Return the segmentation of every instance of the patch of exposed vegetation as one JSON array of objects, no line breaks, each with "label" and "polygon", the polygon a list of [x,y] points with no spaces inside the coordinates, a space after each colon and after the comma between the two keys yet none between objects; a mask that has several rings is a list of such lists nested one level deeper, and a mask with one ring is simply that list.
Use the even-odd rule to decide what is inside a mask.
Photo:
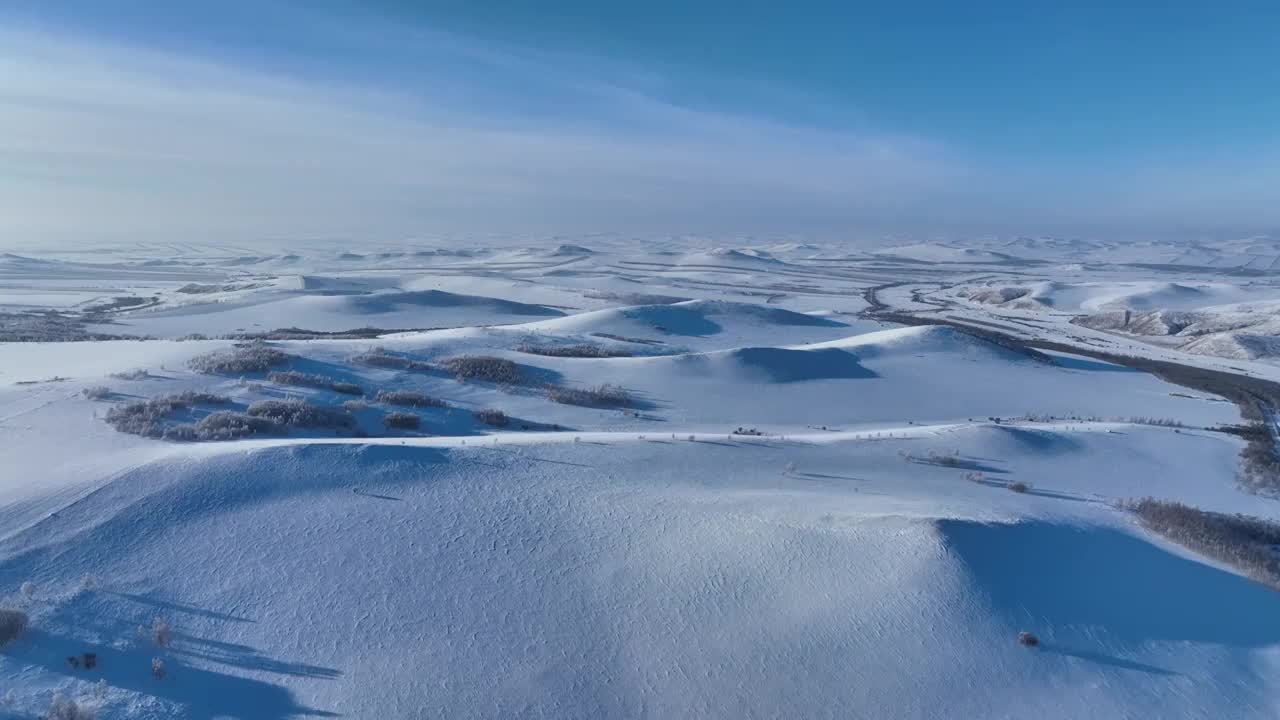
[{"label": "patch of exposed vegetation", "polygon": [[625,389],[618,385],[605,383],[601,385],[587,388],[578,388],[553,385],[548,385],[545,390],[547,398],[553,402],[565,404],[589,407],[611,407],[624,406],[631,403],[631,397]]},{"label": "patch of exposed vegetation", "polygon": [[376,401],[387,404],[411,407],[428,407],[443,408],[448,407],[446,401],[415,391],[379,391],[375,397]]},{"label": "patch of exposed vegetation", "polygon": [[354,419],[344,409],[315,405],[299,399],[273,400],[254,401],[248,408],[246,412],[249,417],[263,418],[283,427],[312,428],[347,428],[354,425]]},{"label": "patch of exposed vegetation", "polygon": [[208,374],[237,374],[259,372],[264,372],[289,361],[290,355],[259,340],[256,340],[237,344],[228,350],[219,350],[194,357],[189,362],[189,366],[195,371]]},{"label": "patch of exposed vegetation", "polygon": [[85,327],[84,319],[61,315],[51,311],[37,313],[16,313],[0,312],[0,342],[67,342],[97,340],[138,339],[132,336],[105,334],[89,332]]},{"label": "patch of exposed vegetation", "polygon": [[148,371],[144,369],[134,369],[110,374],[110,377],[121,380],[132,381],[147,379],[150,375]]},{"label": "patch of exposed vegetation", "polygon": [[916,455],[908,450],[899,450],[899,455],[907,462],[920,463],[944,467],[959,468],[965,467],[966,463],[957,450],[946,451],[931,449],[923,456]]},{"label": "patch of exposed vegetation", "polygon": [[401,412],[392,412],[386,414],[383,418],[384,426],[390,429],[418,429],[421,424],[421,418],[416,414]]},{"label": "patch of exposed vegetation", "polygon": [[633,357],[633,353],[622,350],[613,349],[602,346],[586,344],[564,345],[540,345],[525,343],[515,347],[514,350],[522,353],[553,357],[590,358],[604,358]]},{"label": "patch of exposed vegetation", "polygon": [[209,393],[188,391],[115,406],[109,409],[106,415],[106,422],[118,431],[153,438],[163,438],[170,429],[164,421],[171,418],[175,413],[200,405],[223,405],[231,403],[230,398]]},{"label": "patch of exposed vegetation", "polygon": [[417,371],[425,371],[434,369],[433,365],[400,355],[393,354],[381,347],[375,347],[353,357],[352,361],[372,366],[395,369]]},{"label": "patch of exposed vegetation", "polygon": [[510,423],[510,418],[505,412],[495,409],[481,409],[473,412],[473,416],[480,422],[484,424],[496,427],[507,427]]},{"label": "patch of exposed vegetation", "polygon": [[1218,429],[1238,435],[1246,440],[1246,447],[1240,452],[1241,464],[1236,479],[1243,490],[1257,494],[1271,496],[1280,495],[1280,460],[1277,456],[1273,438],[1266,426],[1260,423]]},{"label": "patch of exposed vegetation", "polygon": [[174,422],[176,416],[182,411],[204,406],[229,405],[230,398],[209,393],[189,391],[111,407],[105,420],[118,431],[153,438],[182,441],[213,441],[237,439],[257,435],[285,433],[289,428],[325,428],[346,429],[354,426],[354,419],[344,409],[313,405],[301,400],[265,400],[254,403],[244,412],[217,410],[190,422]]},{"label": "patch of exposed vegetation", "polygon": [[328,376],[291,370],[270,372],[266,378],[270,381],[280,384],[331,390],[344,394],[355,395],[364,395],[363,388],[354,383],[336,380]]},{"label": "patch of exposed vegetation", "polygon": [[1134,513],[1147,528],[1193,550],[1237,568],[1256,581],[1280,590],[1280,558],[1275,549],[1280,543],[1280,523],[1246,515],[1209,512],[1171,501],[1146,498],[1127,503],[1125,508]]},{"label": "patch of exposed vegetation", "polygon": [[226,441],[258,435],[282,433],[285,428],[269,419],[251,416],[244,413],[226,410],[221,410],[209,414],[192,423],[175,424],[165,428],[163,434],[164,439],[186,441]]},{"label": "patch of exposed vegetation", "polygon": [[508,359],[491,356],[460,356],[444,360],[441,367],[461,380],[483,381],[513,385],[522,383],[524,379],[518,364]]},{"label": "patch of exposed vegetation", "polygon": [[211,284],[189,283],[177,289],[176,292],[186,294],[207,294],[219,292],[229,292],[260,288],[268,285],[268,283],[258,282],[256,283],[239,283]]}]

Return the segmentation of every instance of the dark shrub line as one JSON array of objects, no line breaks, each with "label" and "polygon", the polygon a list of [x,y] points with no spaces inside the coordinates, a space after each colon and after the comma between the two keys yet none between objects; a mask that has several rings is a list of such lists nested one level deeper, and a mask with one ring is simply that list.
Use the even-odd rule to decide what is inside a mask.
[{"label": "dark shrub line", "polygon": [[1208,512],[1176,502],[1146,498],[1125,503],[1124,507],[1135,514],[1147,528],[1195,551],[1238,568],[1250,578],[1280,590],[1280,558],[1273,549],[1280,544],[1280,523],[1246,515]]}]

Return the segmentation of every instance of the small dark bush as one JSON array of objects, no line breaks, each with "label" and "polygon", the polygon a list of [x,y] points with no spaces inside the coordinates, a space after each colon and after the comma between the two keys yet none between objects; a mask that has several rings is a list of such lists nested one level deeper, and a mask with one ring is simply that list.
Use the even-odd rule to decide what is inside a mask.
[{"label": "small dark bush", "polygon": [[375,398],[378,402],[409,407],[429,407],[442,408],[447,407],[447,403],[437,398],[413,391],[379,391]]},{"label": "small dark bush", "polygon": [[169,647],[172,642],[172,632],[168,623],[160,618],[156,618],[153,622],[151,630],[152,641],[159,647]]},{"label": "small dark bush", "polygon": [[1040,641],[1037,636],[1029,632],[1023,631],[1018,634],[1018,643],[1027,647],[1034,647],[1038,646]]},{"label": "small dark bush", "polygon": [[384,424],[386,428],[407,429],[418,429],[421,424],[421,418],[416,414],[400,412],[392,412],[385,415],[383,419]]},{"label": "small dark bush", "polygon": [[65,698],[61,692],[55,692],[48,710],[44,716],[45,720],[95,720],[96,713],[93,707],[87,704],[81,704],[78,700]]},{"label": "small dark bush", "polygon": [[1022,481],[1012,481],[1005,486],[1011,491],[1017,493],[1026,493],[1031,488],[1028,484]]},{"label": "small dark bush", "polygon": [[2,647],[20,636],[28,626],[28,617],[26,613],[20,610],[10,609],[0,609],[0,647]]},{"label": "small dark bush", "polygon": [[487,425],[498,427],[504,427],[510,424],[510,418],[505,412],[495,409],[481,409],[473,412],[473,415],[478,421]]},{"label": "small dark bush", "polygon": [[950,453],[934,450],[930,450],[928,454],[928,462],[946,467],[957,467],[962,464],[958,452],[954,451]]},{"label": "small dark bush", "polygon": [[461,356],[445,360],[442,364],[443,368],[460,379],[485,381],[503,384],[520,384],[523,380],[519,365],[512,361],[504,358],[489,356]]},{"label": "small dark bush", "polygon": [[83,394],[87,399],[94,400],[102,400],[110,398],[113,394],[109,387],[103,386],[92,386],[84,390]]},{"label": "small dark bush", "polygon": [[133,381],[145,379],[149,377],[149,371],[142,369],[135,369],[110,374],[114,379]]},{"label": "small dark bush", "polygon": [[266,371],[271,368],[288,362],[290,355],[272,347],[259,340],[236,344],[232,349],[216,351],[197,356],[189,361],[189,366],[198,372],[209,374],[234,374]]},{"label": "small dark bush", "polygon": [[603,384],[589,388],[576,388],[552,385],[546,386],[546,394],[548,399],[557,403],[591,407],[608,406],[622,406],[630,403],[631,399],[627,391],[618,385],[608,384]]}]

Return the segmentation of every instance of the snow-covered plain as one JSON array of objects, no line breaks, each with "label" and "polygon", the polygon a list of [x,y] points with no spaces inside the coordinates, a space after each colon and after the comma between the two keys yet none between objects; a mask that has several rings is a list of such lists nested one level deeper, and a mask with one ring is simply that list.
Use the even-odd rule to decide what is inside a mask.
[{"label": "snow-covered plain", "polygon": [[[193,246],[108,248],[0,261],[0,313],[55,310],[94,333],[147,338],[0,344],[0,605],[26,610],[30,629],[0,650],[0,717],[40,718],[57,692],[112,718],[463,717],[1273,717],[1280,708],[1280,594],[1141,529],[1116,502],[1151,495],[1211,510],[1280,518],[1275,500],[1241,491],[1235,482],[1241,439],[1214,429],[1242,421],[1235,405],[1135,370],[1064,352],[1038,356],[942,326],[900,327],[862,311],[873,308],[944,315],[960,324],[1003,323],[1011,335],[1120,350],[1128,340],[1066,322],[1096,307],[1181,297],[1171,286],[1192,288],[1217,305],[1279,298],[1269,274],[1170,269],[1212,248],[1132,248],[1056,240],[914,244],[862,252],[813,242],[737,243],[599,237],[521,246],[284,247],[270,252]],[[117,432],[104,418],[111,407],[190,389],[227,395],[232,410],[290,396],[334,408],[352,395],[272,381],[264,372],[197,374],[190,359],[280,327],[328,333],[381,327],[381,338],[270,340],[289,357],[281,367],[358,385],[367,395],[350,431],[294,431],[222,442],[173,442]],[[465,354],[514,360],[519,382],[459,381],[438,368]],[[449,406],[412,408],[419,430],[385,430],[379,389],[427,393]],[[629,398],[620,408],[553,403],[542,385],[581,389],[616,384]],[[1272,377],[1274,366],[1147,346],[1133,351]],[[1034,286],[1056,302],[1018,308],[973,298],[974,289]],[[1268,250],[1257,238],[1212,251],[1222,258]],[[486,408],[506,412],[507,426],[487,426],[471,413]],[[564,357],[548,351],[585,346],[600,357]],[[167,646],[154,641],[157,620],[171,628]],[[362,361],[373,353],[401,359],[399,366]],[[1041,638],[1036,649],[1017,644],[1021,630]],[[91,671],[66,659],[96,652]]]}]

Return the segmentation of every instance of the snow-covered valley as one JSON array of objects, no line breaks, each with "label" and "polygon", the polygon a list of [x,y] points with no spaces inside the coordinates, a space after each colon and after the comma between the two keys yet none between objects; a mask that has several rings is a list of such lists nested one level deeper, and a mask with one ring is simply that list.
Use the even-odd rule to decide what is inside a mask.
[{"label": "snow-covered valley", "polygon": [[[839,245],[596,238],[483,248],[294,246],[259,254],[206,246],[108,248],[0,258],[0,606],[26,613],[26,630],[0,648],[0,717],[43,717],[56,692],[109,718],[466,717],[1272,717],[1280,708],[1280,595],[1257,570],[1154,531],[1127,503],[1149,497],[1216,513],[1280,520],[1274,493],[1238,483],[1249,422],[1266,421],[1280,364],[1142,341],[1072,320],[1099,312],[1197,311],[1226,305],[1245,315],[1280,299],[1269,264],[1239,257],[1266,244],[1114,249],[1080,242],[936,243],[851,251]],[[1252,411],[1208,389],[1109,359],[1128,356],[1229,374],[1263,395]]]}]

